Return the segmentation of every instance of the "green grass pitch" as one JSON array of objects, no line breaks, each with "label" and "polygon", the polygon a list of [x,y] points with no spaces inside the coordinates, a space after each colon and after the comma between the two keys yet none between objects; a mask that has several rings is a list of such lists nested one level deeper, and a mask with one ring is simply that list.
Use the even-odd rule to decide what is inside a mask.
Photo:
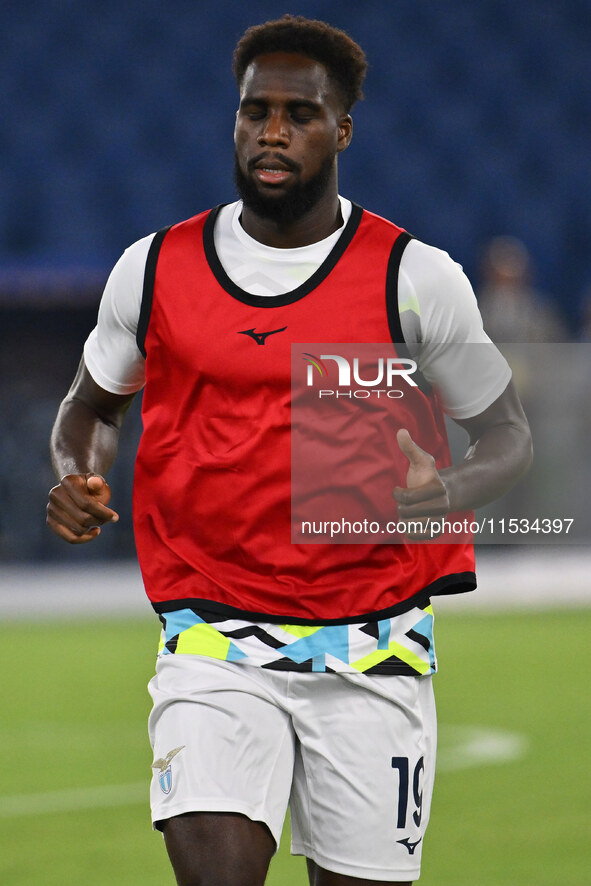
[{"label": "green grass pitch", "polygon": [[[588,753],[591,716],[586,663],[591,624],[591,610],[489,615],[441,615],[436,619],[440,672],[435,680],[441,730],[441,769],[437,776],[431,821],[425,842],[421,886],[584,886],[591,882],[589,841],[590,793]],[[159,624],[154,619],[33,623],[15,622],[0,629],[3,663],[0,732],[3,760],[0,791],[0,883],[10,886],[70,886],[165,886],[174,883],[160,835],[152,833],[146,798],[151,759],[145,724],[150,705],[145,686],[152,673]],[[305,865],[301,859],[290,859],[286,839],[272,865],[268,886],[306,886]],[[484,732],[484,758],[466,759],[459,737],[477,728]],[[495,735],[517,740],[518,750],[506,760],[495,758]],[[487,758],[487,734],[492,742]]]}]

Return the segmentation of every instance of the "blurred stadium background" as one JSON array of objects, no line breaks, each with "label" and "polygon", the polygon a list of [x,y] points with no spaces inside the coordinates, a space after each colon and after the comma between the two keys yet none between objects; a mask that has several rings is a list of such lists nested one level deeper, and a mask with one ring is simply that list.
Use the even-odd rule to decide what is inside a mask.
[{"label": "blurred stadium background", "polygon": [[[448,0],[303,1],[294,6],[258,0],[249,3],[139,0],[24,0],[2,6],[0,36],[0,226],[0,614],[6,623],[2,636],[8,671],[3,690],[2,746],[11,759],[0,794],[2,882],[19,885],[68,882],[141,884],[170,882],[156,840],[147,832],[138,784],[149,764],[142,730],[147,701],[141,693],[150,673],[158,624],[150,622],[133,558],[130,504],[132,465],[139,428],[139,408],[131,411],[111,480],[122,521],[85,549],[67,549],[44,528],[46,492],[54,482],[46,444],[59,401],[71,381],[110,268],[128,243],[167,224],[234,197],[231,177],[233,116],[237,94],[230,70],[231,50],[245,26],[288,12],[322,18],[349,31],[367,52],[370,64],[363,102],[354,110],[355,138],[341,165],[341,192],[442,248],[463,264],[479,294],[493,285],[485,258],[493,238],[509,236],[527,258],[521,319],[524,341],[567,341],[585,355],[576,394],[546,379],[530,396],[532,409],[551,418],[537,449],[543,454],[524,495],[551,514],[556,494],[572,495],[579,526],[588,534],[589,330],[591,291],[591,13],[588,0]],[[432,838],[445,871],[432,862],[423,882],[519,886],[585,883],[583,822],[590,817],[574,735],[586,733],[590,716],[582,665],[589,614],[589,552],[587,546],[480,550],[482,589],[468,600],[442,604],[440,659],[450,669],[439,676],[445,722],[503,727],[531,736],[529,762],[490,770],[473,817],[477,825],[496,784],[500,794],[480,837],[465,816],[475,773],[442,777],[441,832]],[[52,806],[48,793],[117,784],[126,785],[133,814],[112,794],[100,795],[98,818]],[[527,797],[540,814],[526,834],[506,811],[508,795]],[[477,681],[497,672],[488,709],[459,674],[469,671]],[[47,810],[13,818],[14,797],[44,794]],[[486,618],[498,647],[474,649],[474,627]],[[514,674],[515,643],[532,650],[520,674]],[[553,323],[527,336],[527,324],[547,313]],[[273,886],[303,882],[297,874],[277,873]],[[124,667],[113,694],[108,661]],[[568,756],[574,769],[566,774],[555,762],[559,753]],[[478,860],[485,856],[490,874],[478,874]],[[580,694],[571,681],[571,669],[580,673]],[[548,794],[535,799],[546,777]],[[142,860],[155,864],[151,880]],[[534,662],[544,689],[533,681]],[[461,808],[462,829],[452,827]],[[474,873],[461,879],[461,863]]]}]

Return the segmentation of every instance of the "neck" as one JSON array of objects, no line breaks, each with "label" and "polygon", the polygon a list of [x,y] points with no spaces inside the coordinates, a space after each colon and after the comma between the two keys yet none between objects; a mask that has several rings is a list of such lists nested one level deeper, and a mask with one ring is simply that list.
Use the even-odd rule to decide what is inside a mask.
[{"label": "neck", "polygon": [[336,189],[329,194],[324,195],[310,211],[293,222],[283,224],[256,214],[245,205],[242,212],[240,221],[247,234],[265,245],[277,248],[295,248],[309,245],[324,239],[338,229],[343,224],[338,196]]}]

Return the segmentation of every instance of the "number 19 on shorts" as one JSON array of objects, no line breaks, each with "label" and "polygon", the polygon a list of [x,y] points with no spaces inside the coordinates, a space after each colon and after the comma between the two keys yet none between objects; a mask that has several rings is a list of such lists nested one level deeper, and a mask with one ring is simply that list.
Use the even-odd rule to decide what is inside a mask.
[{"label": "number 19 on shorts", "polygon": [[410,775],[410,765],[408,757],[392,757],[392,768],[399,772],[398,787],[397,829],[406,829],[411,790],[412,788],[412,799],[414,806],[412,813],[414,823],[418,828],[421,822],[423,797],[422,788],[422,775],[424,768],[424,757],[419,759],[412,773],[412,786]]}]

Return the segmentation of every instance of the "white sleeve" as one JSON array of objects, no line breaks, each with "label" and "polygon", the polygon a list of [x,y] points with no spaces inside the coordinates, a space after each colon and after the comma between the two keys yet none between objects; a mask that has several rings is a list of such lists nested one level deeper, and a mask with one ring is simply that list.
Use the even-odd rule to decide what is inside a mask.
[{"label": "white sleeve", "polygon": [[476,416],[490,406],[505,389],[511,378],[511,370],[505,359],[484,331],[474,292],[460,265],[454,262],[447,253],[416,240],[411,240],[403,253],[399,276],[399,304],[403,329],[413,329],[417,340],[419,368],[427,380],[439,391],[445,410],[451,417],[461,419]]},{"label": "white sleeve", "polygon": [[109,392],[117,394],[129,394],[140,390],[144,384],[144,359],[137,345],[136,335],[141,305],[145,267],[149,248],[153,238],[153,234],[136,242],[126,250],[114,267],[109,277],[100,303],[97,324],[89,336],[84,347],[84,357],[86,365],[95,382]]}]

